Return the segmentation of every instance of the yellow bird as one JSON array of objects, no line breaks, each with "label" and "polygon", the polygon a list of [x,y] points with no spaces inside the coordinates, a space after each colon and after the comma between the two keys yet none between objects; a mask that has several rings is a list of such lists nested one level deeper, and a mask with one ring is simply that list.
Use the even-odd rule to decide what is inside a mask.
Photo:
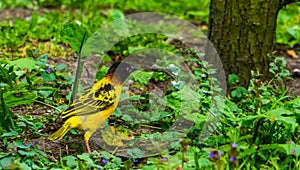
[{"label": "yellow bird", "polygon": [[91,153],[89,145],[89,140],[93,133],[102,126],[105,121],[109,118],[116,108],[120,99],[121,92],[122,88],[122,84],[127,77],[136,69],[127,63],[123,62],[124,63],[114,63],[109,69],[105,77],[93,85],[93,87],[85,92],[75,103],[70,106],[67,110],[62,112],[62,117],[65,121],[62,127],[50,136],[49,139],[54,141],[62,139],[68,131],[74,128],[85,131],[84,138],[86,146],[88,152]]}]

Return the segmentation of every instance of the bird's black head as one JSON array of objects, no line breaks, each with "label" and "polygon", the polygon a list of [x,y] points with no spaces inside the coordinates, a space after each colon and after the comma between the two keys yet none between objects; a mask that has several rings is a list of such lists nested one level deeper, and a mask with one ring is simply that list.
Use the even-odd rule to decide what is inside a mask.
[{"label": "bird's black head", "polygon": [[136,70],[133,66],[127,63],[123,62],[117,62],[119,63],[114,63],[110,68],[108,72],[113,74],[117,74],[120,78],[122,82],[134,71]]}]

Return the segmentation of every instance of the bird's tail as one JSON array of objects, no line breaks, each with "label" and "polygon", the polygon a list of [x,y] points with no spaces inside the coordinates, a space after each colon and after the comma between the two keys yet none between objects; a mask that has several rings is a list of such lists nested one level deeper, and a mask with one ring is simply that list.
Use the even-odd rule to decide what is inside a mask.
[{"label": "bird's tail", "polygon": [[49,139],[53,141],[60,140],[64,137],[67,132],[72,129],[71,122],[67,121],[66,121],[62,127],[54,133],[49,136]]}]

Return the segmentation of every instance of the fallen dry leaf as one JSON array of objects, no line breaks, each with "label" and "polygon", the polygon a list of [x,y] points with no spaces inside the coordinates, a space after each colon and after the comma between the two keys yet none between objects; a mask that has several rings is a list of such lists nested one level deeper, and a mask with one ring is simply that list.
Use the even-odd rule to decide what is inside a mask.
[{"label": "fallen dry leaf", "polygon": [[287,50],[288,55],[295,59],[299,57],[298,56],[294,50]]}]

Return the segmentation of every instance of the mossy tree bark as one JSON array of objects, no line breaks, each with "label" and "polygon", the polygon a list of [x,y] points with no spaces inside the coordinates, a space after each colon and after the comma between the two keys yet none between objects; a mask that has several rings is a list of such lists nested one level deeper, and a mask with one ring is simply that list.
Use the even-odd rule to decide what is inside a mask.
[{"label": "mossy tree bark", "polygon": [[210,9],[210,13],[208,37],[216,50],[221,59],[227,76],[232,73],[237,74],[240,78],[240,85],[248,86],[251,75],[251,70],[258,71],[263,75],[263,79],[269,78],[269,67],[268,54],[271,54],[274,48],[275,42],[275,36],[277,16],[280,9],[286,5],[300,0],[211,0]]}]

